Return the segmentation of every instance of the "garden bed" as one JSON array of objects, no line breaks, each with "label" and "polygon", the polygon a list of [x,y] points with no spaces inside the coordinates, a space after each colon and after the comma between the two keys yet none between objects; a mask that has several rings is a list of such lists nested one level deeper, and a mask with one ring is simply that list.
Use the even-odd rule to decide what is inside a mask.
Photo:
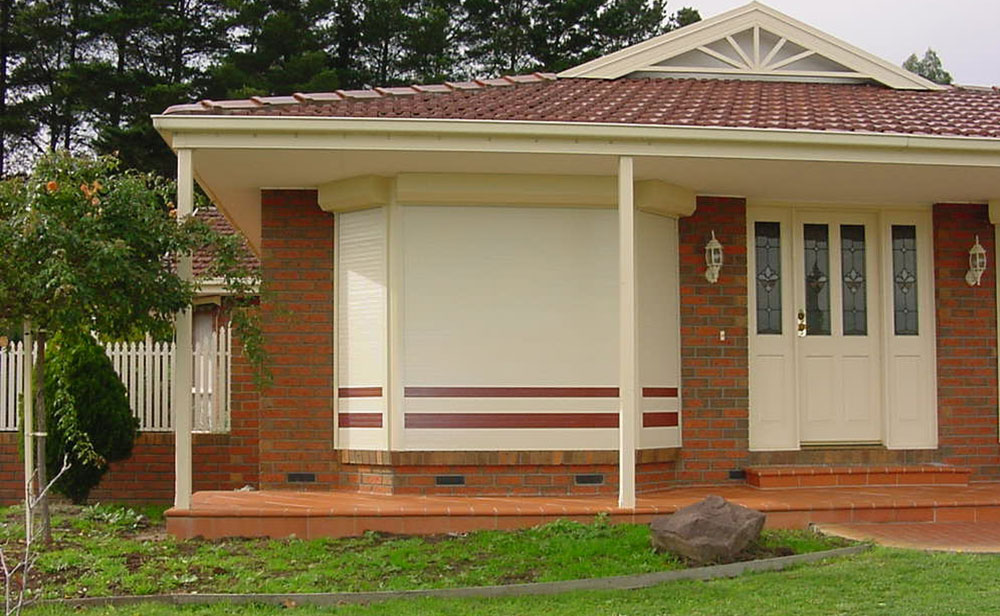
[{"label": "garden bed", "polygon": [[[75,507],[61,504],[54,509],[53,545],[40,552],[33,576],[36,597],[48,599],[189,593],[320,593],[453,588],[520,584],[643,574],[684,569],[688,565],[671,555],[657,554],[651,550],[648,527],[641,525],[612,525],[600,515],[590,524],[562,520],[530,529],[511,531],[487,531],[445,536],[402,536],[371,532],[356,538],[303,540],[295,539],[267,539],[177,540],[164,533],[161,508],[135,509],[111,506]],[[765,531],[760,540],[740,556],[739,560],[752,560],[821,551],[849,545],[846,541],[802,531]],[[9,551],[16,551],[17,538],[22,534],[20,509],[7,509],[3,514],[2,535]]]}]

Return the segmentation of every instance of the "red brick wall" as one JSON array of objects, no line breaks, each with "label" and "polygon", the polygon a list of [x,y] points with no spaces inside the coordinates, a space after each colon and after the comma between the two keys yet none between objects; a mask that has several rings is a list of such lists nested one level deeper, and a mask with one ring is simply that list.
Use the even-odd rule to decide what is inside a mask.
[{"label": "red brick wall", "polygon": [[[328,489],[337,485],[337,466],[333,450],[333,361],[334,217],[318,208],[316,191],[308,190],[264,190],[261,197],[262,233],[262,265],[265,287],[263,324],[273,379],[273,385],[262,393],[259,420],[260,483],[262,488]],[[289,483],[287,473],[314,473],[315,483]]]},{"label": "red brick wall", "polygon": [[[684,483],[715,483],[728,481],[728,470],[745,467],[748,456],[748,368],[746,246],[746,200],[734,198],[699,197],[695,215],[679,220],[680,250],[681,378],[683,447],[677,478]],[[704,277],[705,263],[704,245],[709,241],[713,230],[724,247],[724,264],[717,284],[709,284]],[[720,329],[725,331],[726,341],[720,341]]]},{"label": "red brick wall", "polygon": [[[1000,447],[998,443],[995,252],[993,227],[989,222],[987,205],[934,205],[934,247],[937,341],[939,440],[940,455],[943,462],[973,467],[973,479],[1000,479]],[[974,243],[976,234],[987,252],[988,265],[980,287],[969,287],[964,279],[968,268],[968,250]]]}]

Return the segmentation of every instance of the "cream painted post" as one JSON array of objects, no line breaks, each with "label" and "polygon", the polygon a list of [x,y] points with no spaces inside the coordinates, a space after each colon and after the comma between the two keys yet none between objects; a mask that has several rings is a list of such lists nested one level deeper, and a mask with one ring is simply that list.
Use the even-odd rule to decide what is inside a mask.
[{"label": "cream painted post", "polygon": [[403,376],[403,303],[402,299],[404,271],[402,237],[403,213],[395,198],[395,186],[393,186],[387,212],[387,247],[386,251],[387,267],[387,308],[386,313],[387,351],[386,402],[385,415],[387,423],[386,451],[403,450],[405,411]]},{"label": "cream painted post", "polygon": [[30,320],[24,322],[22,349],[22,370],[23,386],[21,390],[23,398],[23,422],[22,429],[24,437],[25,519],[25,530],[26,542],[30,543],[32,539],[33,525],[33,511],[31,505],[33,493],[32,486],[34,475],[34,414],[33,404],[34,400],[32,384],[33,376],[33,337]]},{"label": "cream painted post", "polygon": [[[994,250],[995,256],[994,275],[996,286],[996,290],[995,295],[997,304],[996,308],[997,326],[997,349],[1000,350],[1000,250],[997,249],[1000,247],[1000,199],[991,199],[988,203],[989,220],[994,227]],[[998,375],[1000,375],[1000,352],[998,352]],[[998,433],[998,440],[1000,440],[1000,433]]]},{"label": "cream painted post", "polygon": [[636,503],[635,468],[637,433],[638,386],[637,305],[636,238],[633,169],[633,158],[622,156],[619,160],[618,185],[619,240],[619,397],[620,405],[619,436],[619,507],[633,509]]},{"label": "cream painted post", "polygon": [[[174,506],[179,509],[190,509],[192,490],[192,390],[193,377],[192,354],[193,320],[191,310],[189,306],[177,314],[175,320],[175,332],[176,338],[172,398],[172,405],[174,413],[175,447],[175,495]],[[178,168],[177,179],[177,218],[178,224],[193,213],[193,182],[192,149],[177,149]],[[190,256],[183,256],[178,259],[177,272],[182,279],[188,280],[192,279],[192,260]]]}]

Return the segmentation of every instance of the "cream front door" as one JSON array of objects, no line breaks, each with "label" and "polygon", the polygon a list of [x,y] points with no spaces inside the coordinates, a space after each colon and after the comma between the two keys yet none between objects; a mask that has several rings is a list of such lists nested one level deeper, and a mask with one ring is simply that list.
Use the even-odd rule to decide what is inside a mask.
[{"label": "cream front door", "polygon": [[879,281],[879,227],[876,214],[844,214],[798,211],[792,216],[792,279],[795,326],[794,349],[796,379],[798,383],[799,435],[800,443],[876,443],[882,441],[882,373],[880,355],[881,295]]},{"label": "cream front door", "polygon": [[890,449],[934,448],[937,444],[937,409],[932,221],[930,209],[844,208],[834,206],[815,208],[780,205],[748,208],[748,233],[750,408],[749,418],[750,448],[754,451],[796,450],[805,445],[880,443]]}]

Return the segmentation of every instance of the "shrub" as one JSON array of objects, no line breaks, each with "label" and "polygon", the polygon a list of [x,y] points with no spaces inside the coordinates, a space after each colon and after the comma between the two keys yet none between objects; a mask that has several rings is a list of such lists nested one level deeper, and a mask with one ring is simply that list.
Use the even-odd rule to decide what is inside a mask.
[{"label": "shrub", "polygon": [[97,486],[108,467],[108,463],[129,458],[139,426],[129,407],[127,393],[104,350],[89,334],[56,334],[51,341],[45,376],[45,388],[47,400],[47,463],[51,474],[60,467],[64,455],[69,455],[72,466],[56,485],[56,489],[78,504],[85,503],[91,489]]}]

